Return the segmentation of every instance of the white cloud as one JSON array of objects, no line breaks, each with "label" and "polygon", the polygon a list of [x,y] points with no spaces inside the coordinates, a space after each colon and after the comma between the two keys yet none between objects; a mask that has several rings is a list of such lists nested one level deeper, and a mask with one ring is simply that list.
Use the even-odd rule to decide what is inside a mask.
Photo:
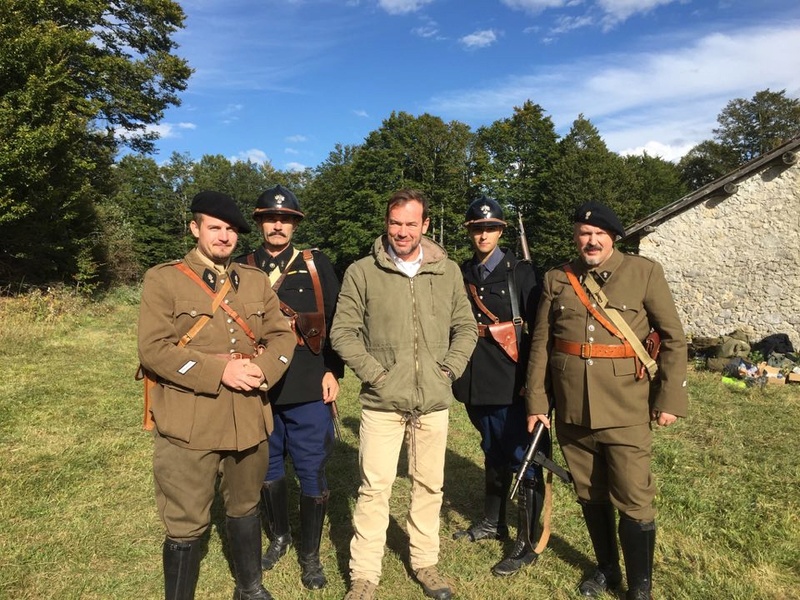
[{"label": "white cloud", "polygon": [[286,137],[285,140],[289,142],[296,143],[302,143],[307,141],[308,139],[306,136],[299,134],[295,135],[294,135]]},{"label": "white cloud", "polygon": [[648,12],[660,6],[670,4],[679,0],[598,0],[597,5],[611,18],[618,21],[622,21],[635,14]]},{"label": "white cloud", "polygon": [[300,154],[299,151],[293,148],[289,147],[288,147],[284,149],[284,153],[289,154],[295,155],[299,155]]},{"label": "white cloud", "polygon": [[351,112],[353,112],[353,114],[359,117],[365,118],[369,118],[369,115],[366,110],[362,109],[355,109]]},{"label": "white cloud", "polygon": [[[587,13],[583,16],[561,16],[562,26],[570,23],[585,25],[598,22],[595,18],[589,15],[599,13],[603,16],[599,21],[606,30],[636,14],[649,12],[661,6],[677,2],[684,2],[688,0],[598,0],[584,3],[580,0],[501,0],[503,4],[514,10],[521,10],[531,14],[538,14],[550,9],[555,9],[581,7]],[[577,28],[574,26],[569,29]]]},{"label": "white cloud", "polygon": [[432,38],[437,36],[439,32],[438,26],[435,24],[428,23],[430,24],[423,25],[416,28],[412,29],[412,34],[422,38]]},{"label": "white cloud", "polygon": [[790,23],[783,26],[747,28],[726,33],[713,33],[704,37],[678,39],[673,48],[664,47],[658,51],[599,56],[540,69],[532,74],[512,76],[500,81],[488,81],[467,89],[455,90],[433,98],[424,109],[449,119],[460,119],[472,124],[482,124],[508,115],[512,106],[521,106],[528,98],[541,105],[550,115],[559,133],[565,133],[578,114],[582,113],[593,122],[611,149],[618,152],[658,143],[666,147],[680,149],[711,138],[716,117],[729,101],[738,97],[750,98],[756,91],[767,88],[775,90],[786,89],[789,96],[800,93],[800,23]]},{"label": "white cloud", "polygon": [[298,162],[290,162],[285,164],[285,170],[296,172],[300,172],[304,171],[309,167]]},{"label": "white cloud", "polygon": [[251,162],[257,164],[263,164],[271,162],[269,158],[265,152],[256,148],[239,152],[236,156],[229,158],[230,162]]},{"label": "white cloud", "polygon": [[550,8],[560,8],[572,3],[568,0],[501,0],[503,4],[513,9],[523,10],[530,13],[538,13]]},{"label": "white cloud", "polygon": [[669,145],[654,141],[648,141],[645,145],[634,148],[624,149],[618,153],[624,156],[633,155],[637,156],[645,154],[652,156],[656,156],[668,161],[676,162],[690,150],[696,144]]},{"label": "white cloud", "polygon": [[486,30],[481,30],[465,36],[460,39],[460,43],[469,49],[482,48],[487,47],[494,43],[497,39],[497,33],[491,29]]},{"label": "white cloud", "polygon": [[378,5],[389,14],[400,15],[415,12],[427,4],[431,3],[434,0],[379,0]]},{"label": "white cloud", "polygon": [[158,133],[161,139],[178,138],[181,130],[194,130],[197,128],[196,124],[187,122],[171,123],[162,122],[161,124],[147,126],[145,130],[147,132],[154,132]]}]

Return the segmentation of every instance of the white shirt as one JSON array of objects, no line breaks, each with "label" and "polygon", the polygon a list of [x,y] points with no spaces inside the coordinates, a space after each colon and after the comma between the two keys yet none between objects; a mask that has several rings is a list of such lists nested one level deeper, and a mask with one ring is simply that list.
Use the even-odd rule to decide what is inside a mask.
[{"label": "white shirt", "polygon": [[423,251],[421,243],[418,247],[419,251],[418,257],[414,260],[410,261],[406,261],[397,255],[392,246],[388,243],[388,253],[390,257],[400,270],[410,278],[413,278],[418,272],[423,260]]}]

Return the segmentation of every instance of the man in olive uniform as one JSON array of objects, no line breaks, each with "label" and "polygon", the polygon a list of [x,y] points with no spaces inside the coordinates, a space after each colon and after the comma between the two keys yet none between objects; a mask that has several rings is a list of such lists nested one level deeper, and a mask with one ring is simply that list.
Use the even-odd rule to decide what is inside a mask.
[{"label": "man in olive uniform", "polygon": [[[513,252],[498,245],[506,225],[502,208],[497,201],[484,196],[471,203],[465,215],[465,224],[474,248],[474,256],[462,264],[461,268],[473,312],[478,324],[478,342],[464,373],[453,385],[454,397],[465,404],[470,420],[480,434],[485,468],[484,519],[453,535],[454,539],[466,539],[472,542],[483,539],[502,539],[507,537],[506,502],[513,473],[517,471],[524,456],[529,437],[525,424],[525,402],[521,392],[524,385],[530,339],[527,333],[527,323],[534,319],[539,293],[534,270],[529,262],[517,260]],[[532,464],[522,481],[518,517],[517,542],[505,558],[493,567],[492,572],[497,576],[511,575],[537,558],[534,548],[539,520],[543,504],[544,486],[540,467]]]},{"label": "man in olive uniform", "polygon": [[[597,570],[579,585],[582,596],[596,597],[621,583],[615,514],[619,512],[618,533],[626,568],[628,600],[650,600],[655,537],[654,483],[650,468],[652,440],[651,419],[661,426],[668,426],[687,414],[687,347],[683,329],[661,265],[644,257],[624,254],[614,248],[615,237],[625,232],[613,211],[593,201],[578,207],[574,216],[574,240],[579,258],[546,274],[532,341],[527,380],[527,406],[529,431],[539,420],[549,426],[547,415],[548,393],[554,394],[557,437],[570,470],[597,561]],[[658,382],[651,395],[651,381],[643,373],[627,337],[612,334],[613,320],[587,289],[598,287],[607,299],[607,306],[616,310],[641,342],[653,328],[661,337]],[[574,274],[574,288],[569,279],[568,270]]]},{"label": "man in olive uniform", "polygon": [[319,557],[320,542],[329,495],[325,467],[333,448],[334,428],[332,414],[344,369],[343,362],[331,348],[327,333],[333,317],[339,290],[339,282],[332,264],[324,254],[317,249],[300,251],[292,243],[292,237],[304,214],[295,195],[285,187],[278,185],[263,192],[257,201],[253,217],[262,230],[264,242],[255,252],[239,257],[237,261],[257,266],[267,273],[286,315],[292,319],[298,345],[287,373],[268,393],[274,411],[275,429],[269,440],[270,460],[262,488],[262,500],[265,511],[270,545],[262,560],[263,569],[271,570],[292,543],[289,520],[285,456],[290,456],[300,483],[300,507],[301,539],[298,554],[302,569],[301,582],[307,589],[320,589],[327,583]]},{"label": "man in olive uniform", "polygon": [[201,555],[201,537],[209,526],[216,481],[221,474],[219,487],[225,506],[227,531],[236,584],[234,600],[269,600],[273,596],[261,585],[261,531],[258,510],[261,482],[268,463],[268,435],[273,425],[271,408],[262,390],[278,383],[294,353],[295,341],[266,275],[257,268],[230,264],[239,234],[250,228],[232,198],[208,190],[193,197],[190,228],[198,244],[182,260],[158,265],[145,273],[138,330],[138,350],[150,397],[149,417],[154,421],[154,449],[153,466],[157,506],[166,530],[163,558],[166,600],[194,598]]}]

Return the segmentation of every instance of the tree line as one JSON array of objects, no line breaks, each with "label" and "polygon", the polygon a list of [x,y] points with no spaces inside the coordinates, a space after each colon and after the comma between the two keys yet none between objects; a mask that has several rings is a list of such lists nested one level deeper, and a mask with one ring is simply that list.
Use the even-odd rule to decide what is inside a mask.
[{"label": "tree line", "polygon": [[[108,285],[137,283],[146,267],[181,256],[193,243],[188,230],[190,198],[203,188],[224,191],[234,197],[248,216],[262,189],[280,183],[297,193],[307,218],[297,232],[297,243],[324,248],[340,271],[367,251],[382,229],[386,195],[404,186],[423,190],[431,202],[431,234],[458,261],[471,253],[461,222],[469,202],[485,193],[504,204],[510,224],[504,243],[517,248],[516,214],[522,216],[535,265],[545,270],[570,256],[570,217],[575,206],[590,198],[614,207],[625,224],[631,223],[800,133],[800,101],[766,89],[749,99],[734,99],[720,112],[713,139],[697,145],[677,164],[649,155],[623,157],[609,150],[594,124],[579,114],[566,135],[559,136],[544,108],[529,99],[512,114],[473,131],[468,125],[427,114],[392,113],[358,145],[336,145],[322,164],[299,173],[276,170],[269,164],[233,161],[219,155],[192,156],[176,153],[160,164],[152,156],[155,137],[148,127],[159,122],[166,107],[179,104],[192,70],[177,54],[172,36],[183,26],[184,12],[174,0],[97,2],[93,0],[0,0],[0,238],[0,290],[13,293],[31,286],[62,282],[89,290]],[[260,243],[257,231],[241,238],[242,252]]]}]

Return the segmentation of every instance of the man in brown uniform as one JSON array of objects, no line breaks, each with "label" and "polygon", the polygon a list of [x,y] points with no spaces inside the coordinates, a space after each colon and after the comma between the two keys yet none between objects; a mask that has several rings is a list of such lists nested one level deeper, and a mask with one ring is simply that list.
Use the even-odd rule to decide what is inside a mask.
[{"label": "man in brown uniform", "polygon": [[[545,277],[532,341],[527,380],[528,427],[531,432],[538,420],[548,425],[548,395],[554,396],[558,439],[572,475],[598,564],[596,571],[579,586],[582,596],[595,597],[621,583],[614,510],[619,511],[619,537],[626,568],[629,600],[650,600],[655,536],[654,483],[650,468],[652,437],[650,420],[664,427],[686,415],[688,402],[686,385],[687,349],[683,329],[661,266],[645,257],[624,254],[614,249],[615,237],[625,232],[614,212],[602,205],[589,201],[575,212],[574,238],[579,257],[567,265],[549,271]],[[648,376],[638,377],[639,365],[630,344],[614,334],[603,324],[609,316],[589,293],[583,303],[567,277],[568,266],[574,272],[581,294],[595,282],[608,299],[607,306],[618,311],[638,339],[643,341],[652,328],[661,335],[659,382],[652,392]]]},{"label": "man in brown uniform", "polygon": [[201,535],[208,529],[217,476],[221,475],[219,488],[225,505],[227,530],[236,584],[233,600],[268,600],[273,598],[261,583],[261,539],[258,509],[261,485],[268,461],[267,437],[272,428],[272,411],[262,391],[281,379],[294,352],[295,338],[282,314],[267,276],[257,268],[230,263],[240,233],[250,228],[233,200],[224,194],[206,191],[194,196],[190,227],[198,245],[182,259],[150,268],[144,277],[138,335],[139,356],[142,368],[154,385],[150,388],[150,416],[154,423],[154,450],[153,465],[157,506],[166,530],[163,558],[166,600],[192,600],[199,572]]}]

